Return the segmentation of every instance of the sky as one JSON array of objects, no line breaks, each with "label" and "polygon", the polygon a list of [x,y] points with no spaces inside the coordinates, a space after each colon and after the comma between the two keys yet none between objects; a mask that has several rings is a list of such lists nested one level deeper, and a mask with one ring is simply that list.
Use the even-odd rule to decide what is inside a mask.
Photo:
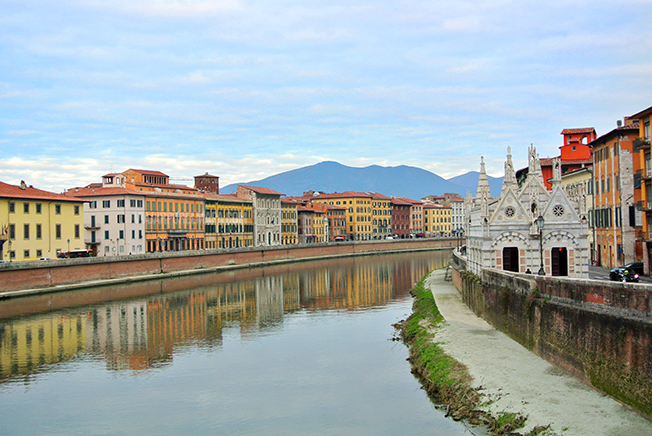
[{"label": "sky", "polygon": [[101,175],[133,168],[164,171],[175,183],[192,185],[192,177],[206,173],[219,176],[221,185],[255,180],[328,160],[355,167],[412,165],[448,178],[480,169],[480,156],[484,156],[488,174],[502,177],[507,146],[511,146],[515,168],[527,166],[527,148],[533,143],[541,157],[558,156],[564,128],[594,127],[600,136],[616,128],[616,121],[652,106],[652,3],[647,0],[593,1],[561,0],[532,1],[266,0],[1,0],[0,5],[0,181],[17,185],[22,180],[36,187],[56,192],[101,181]]}]

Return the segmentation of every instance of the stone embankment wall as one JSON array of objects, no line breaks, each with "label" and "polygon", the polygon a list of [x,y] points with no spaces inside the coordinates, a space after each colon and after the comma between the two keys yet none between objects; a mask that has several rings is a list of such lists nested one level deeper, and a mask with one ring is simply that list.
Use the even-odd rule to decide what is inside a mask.
[{"label": "stone embankment wall", "polygon": [[494,326],[557,367],[592,385],[598,389],[652,417],[652,285],[527,275],[498,270],[484,270],[481,278],[465,271],[465,259],[454,254],[451,263],[453,270],[452,278],[464,301],[474,312],[488,321]]},{"label": "stone embankment wall", "polygon": [[63,285],[105,281],[128,278],[135,278],[182,271],[200,273],[227,268],[243,267],[322,258],[362,255],[385,252],[396,252],[426,250],[441,248],[449,249],[457,244],[455,239],[411,239],[409,240],[354,242],[236,249],[228,250],[207,250],[137,255],[26,262],[17,262],[0,264],[0,298],[4,298],[54,290]]}]

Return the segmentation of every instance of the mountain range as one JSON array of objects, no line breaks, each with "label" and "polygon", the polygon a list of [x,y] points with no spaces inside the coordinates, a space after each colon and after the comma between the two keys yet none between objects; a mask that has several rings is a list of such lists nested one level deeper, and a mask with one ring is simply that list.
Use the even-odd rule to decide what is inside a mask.
[{"label": "mountain range", "polygon": [[[388,196],[395,196],[418,200],[430,195],[442,195],[446,193],[458,193],[464,198],[468,189],[475,196],[479,175],[476,170],[449,179],[445,179],[432,172],[420,168],[409,166],[386,167],[375,165],[361,168],[351,167],[330,161],[325,161],[317,164],[277,174],[261,180],[245,182],[228,185],[220,189],[220,193],[227,194],[235,192],[238,185],[244,185],[268,188],[282,193],[288,196],[301,196],[304,192],[312,190],[329,193],[349,191],[364,192],[375,192]],[[503,178],[488,177],[492,196],[499,196]]]}]

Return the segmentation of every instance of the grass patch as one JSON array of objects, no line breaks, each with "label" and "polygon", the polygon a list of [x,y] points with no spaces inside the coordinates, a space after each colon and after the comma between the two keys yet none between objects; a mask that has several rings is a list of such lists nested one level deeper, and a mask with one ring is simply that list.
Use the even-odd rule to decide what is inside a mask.
[{"label": "grass patch", "polygon": [[[482,425],[487,427],[492,435],[521,435],[514,431],[524,426],[527,417],[517,414],[504,412],[495,416],[481,409],[486,402],[479,390],[472,387],[472,378],[463,364],[447,355],[439,344],[435,342],[434,331],[444,320],[437,307],[433,294],[425,287],[424,278],[410,292],[414,299],[411,315],[406,319],[394,325],[409,350],[409,360],[412,366],[412,372],[420,381],[432,400],[438,407],[446,409],[446,415],[456,420],[464,420],[473,425]],[[553,435],[547,427],[536,427],[526,435]]]}]

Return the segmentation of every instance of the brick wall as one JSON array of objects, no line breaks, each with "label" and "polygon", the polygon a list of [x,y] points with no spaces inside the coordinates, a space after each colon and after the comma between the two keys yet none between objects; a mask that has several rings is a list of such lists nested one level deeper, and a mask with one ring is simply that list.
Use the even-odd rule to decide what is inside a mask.
[{"label": "brick wall", "polygon": [[455,264],[453,274],[453,281],[465,302],[475,313],[489,321],[492,325],[556,366],[647,415],[652,415],[652,325],[651,286],[611,282],[535,276],[496,270],[483,270],[482,278],[470,274]]},{"label": "brick wall", "polygon": [[231,250],[209,250],[166,253],[156,253],[116,257],[83,258],[77,259],[25,262],[14,262],[0,265],[0,298],[6,298],[13,295],[4,293],[36,289],[44,291],[56,290],[56,286],[110,279],[117,279],[183,271],[203,271],[233,265],[253,265],[262,263],[317,258],[325,256],[343,256],[382,252],[392,252],[424,250],[456,246],[456,239],[412,239],[410,240],[355,242],[273,247],[259,248],[247,248]]}]

